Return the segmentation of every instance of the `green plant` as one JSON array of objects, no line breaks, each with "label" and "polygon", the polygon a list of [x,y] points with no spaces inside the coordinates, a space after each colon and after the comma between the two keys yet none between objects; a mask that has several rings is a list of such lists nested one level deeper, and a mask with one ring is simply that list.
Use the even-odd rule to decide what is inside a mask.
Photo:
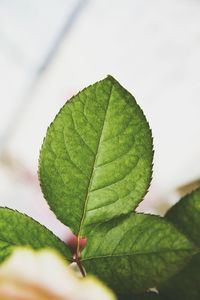
[{"label": "green plant", "polygon": [[[153,151],[151,130],[142,111],[131,94],[126,90],[112,77],[107,78],[88,87],[68,101],[60,111],[48,129],[40,154],[39,169],[39,174],[41,186],[44,196],[52,210],[61,221],[71,229],[78,239],[76,250],[72,255],[68,247],[46,228],[29,217],[7,208],[0,208],[0,254],[1,260],[8,256],[17,245],[29,245],[36,249],[48,246],[55,248],[63,254],[68,261],[76,261],[81,271],[85,276],[85,271],[96,275],[115,291],[120,299],[197,299],[200,294],[199,287],[192,295],[193,282],[199,283],[198,273],[192,274],[195,278],[191,280],[190,275],[199,265],[198,234],[200,227],[200,191],[195,192],[184,199],[167,214],[166,218],[133,212],[142,200],[148,189],[151,180]],[[87,246],[81,251],[80,242],[83,237],[87,238]],[[172,280],[180,290],[181,298],[177,298]],[[156,287],[160,294],[146,293],[152,287]],[[183,278],[187,283],[188,290],[186,294],[181,284]],[[182,271],[185,267],[188,272]]]}]

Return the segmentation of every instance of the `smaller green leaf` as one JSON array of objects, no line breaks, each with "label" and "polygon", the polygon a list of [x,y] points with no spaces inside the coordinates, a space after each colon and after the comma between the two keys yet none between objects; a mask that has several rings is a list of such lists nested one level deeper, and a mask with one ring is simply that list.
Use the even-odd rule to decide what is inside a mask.
[{"label": "smaller green leaf", "polygon": [[0,208],[0,261],[4,260],[13,251],[16,246],[30,246],[35,249],[39,249],[45,247],[51,247],[57,249],[61,253],[69,260],[71,256],[70,251],[64,243],[60,240],[50,231],[45,227],[31,218],[23,214],[11,209],[7,208]]},{"label": "smaller green leaf", "polygon": [[[195,243],[197,247],[200,247],[200,189],[195,190],[195,191],[181,199],[175,206],[170,209],[166,215],[166,218],[174,224],[177,228],[191,239]],[[179,299],[184,300],[200,300],[200,254],[196,254],[189,263],[180,273],[175,275],[168,281],[164,283],[160,289],[162,293],[170,299],[175,300]]]},{"label": "smaller green leaf", "polygon": [[117,293],[125,294],[128,293],[140,293],[145,291],[149,288],[155,287],[166,280],[181,269],[192,255],[196,252],[192,243],[173,226],[160,217],[156,216],[141,214],[136,214],[132,214],[99,225],[93,226],[86,248],[82,251],[82,263],[87,271],[92,273],[100,278],[105,282]]}]

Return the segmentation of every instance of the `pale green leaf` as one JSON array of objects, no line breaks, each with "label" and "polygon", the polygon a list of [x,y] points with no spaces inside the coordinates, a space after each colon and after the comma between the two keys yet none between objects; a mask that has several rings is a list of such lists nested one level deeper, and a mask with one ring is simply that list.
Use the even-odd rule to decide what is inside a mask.
[{"label": "pale green leaf", "polygon": [[0,260],[2,260],[8,256],[12,252],[16,246],[30,246],[35,249],[39,249],[45,247],[51,247],[56,249],[63,254],[66,258],[70,259],[71,255],[69,250],[65,244],[61,241],[50,231],[39,223],[27,216],[23,214],[13,210],[6,208],[0,208]]},{"label": "pale green leaf", "polygon": [[90,239],[88,241],[87,246],[82,253],[82,263],[88,273],[90,272],[102,279],[105,282],[117,293],[125,294],[128,293],[138,293],[157,286],[179,271],[186,264],[188,260],[195,252],[193,244],[173,226],[166,222],[162,217],[140,214],[130,214],[129,216],[121,217],[105,223],[94,226],[91,229]]},{"label": "pale green leaf", "polygon": [[50,207],[61,221],[72,229],[75,234],[83,236],[88,234],[85,226],[110,220],[121,215],[131,212],[143,198],[149,186],[152,172],[152,138],[148,123],[142,111],[131,94],[126,90],[112,77],[108,76],[107,78],[90,86],[82,91],[65,104],[49,128],[41,150],[39,171],[41,186],[45,197]]},{"label": "pale green leaf", "polygon": [[[173,207],[167,212],[166,218],[172,222],[177,228],[191,239],[195,243],[197,247],[200,247],[200,189],[197,190],[188,195],[183,198]],[[186,267],[178,274],[173,277],[162,286],[161,290],[163,294],[167,295],[169,299],[175,300],[179,299],[184,300],[200,300],[200,254],[196,254],[192,259]]]}]

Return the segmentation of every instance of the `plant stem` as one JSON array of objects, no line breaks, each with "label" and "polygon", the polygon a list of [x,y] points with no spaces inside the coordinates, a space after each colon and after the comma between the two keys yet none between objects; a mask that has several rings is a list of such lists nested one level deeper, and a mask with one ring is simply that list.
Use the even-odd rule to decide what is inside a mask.
[{"label": "plant stem", "polygon": [[79,259],[76,260],[77,266],[78,266],[81,273],[84,278],[86,275],[85,271]]},{"label": "plant stem", "polygon": [[78,242],[77,249],[76,248],[76,253],[74,255],[74,260],[76,263],[83,277],[87,276],[86,275],[86,273],[81,263],[80,258],[79,244],[79,240]]}]

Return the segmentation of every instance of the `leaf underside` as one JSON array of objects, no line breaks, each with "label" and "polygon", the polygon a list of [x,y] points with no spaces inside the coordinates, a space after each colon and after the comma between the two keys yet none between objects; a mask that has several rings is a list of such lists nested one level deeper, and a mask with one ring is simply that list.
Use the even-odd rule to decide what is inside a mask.
[{"label": "leaf underside", "polygon": [[[166,215],[166,218],[178,228],[182,232],[190,239],[195,243],[197,247],[200,247],[200,188],[190,194],[182,198],[175,206],[170,209]],[[196,254],[192,259],[181,272],[172,277],[171,279],[163,284],[160,291],[170,299],[175,300],[179,299],[184,300],[200,300],[200,254]]]},{"label": "leaf underside", "polygon": [[160,217],[149,215],[132,213],[128,216],[119,218],[105,223],[94,226],[91,232],[91,236],[88,241],[87,246],[82,253],[82,263],[86,270],[97,276],[109,285],[116,292],[121,294],[132,293],[139,293],[156,286],[167,279],[178,271],[183,267],[194,252],[194,247],[192,243],[173,226]]},{"label": "leaf underside", "polygon": [[146,193],[150,183],[152,170],[152,138],[148,123],[142,111],[131,94],[126,90],[112,77],[108,76],[107,78],[85,89],[65,104],[49,128],[41,150],[39,169],[39,173],[42,191],[50,207],[62,222],[71,228],[76,235],[85,236],[90,233],[90,225],[110,220],[124,214],[130,213],[138,204]]},{"label": "leaf underside", "polygon": [[0,208],[0,261],[4,260],[7,256],[11,254],[15,247],[20,246],[30,246],[35,249],[39,249],[45,247],[51,247],[56,249],[64,255],[68,259],[71,257],[71,253],[65,244],[61,241],[50,231],[39,223],[27,216],[14,210],[6,208]]}]

